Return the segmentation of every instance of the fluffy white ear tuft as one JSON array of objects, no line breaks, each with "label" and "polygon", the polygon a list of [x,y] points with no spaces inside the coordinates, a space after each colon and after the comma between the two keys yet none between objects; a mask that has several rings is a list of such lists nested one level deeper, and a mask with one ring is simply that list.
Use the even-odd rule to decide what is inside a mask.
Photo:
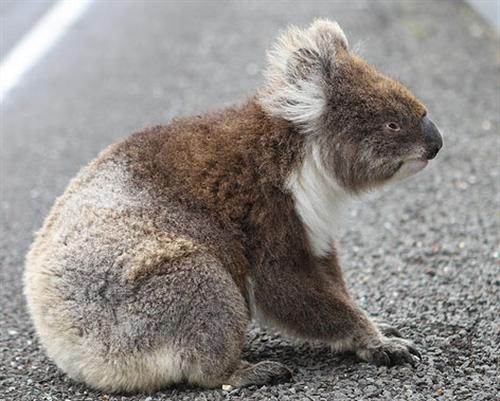
[{"label": "fluffy white ear tuft", "polygon": [[268,66],[265,72],[265,85],[258,95],[259,104],[271,115],[280,117],[294,124],[304,132],[313,132],[317,130],[326,104],[325,88],[327,84],[328,77],[335,62],[336,54],[340,46],[347,51],[348,44],[345,35],[337,23],[326,19],[316,19],[308,29],[300,29],[293,26],[279,36],[273,47],[268,53]]},{"label": "fluffy white ear tuft", "polygon": [[343,46],[342,47],[347,50],[348,48],[348,42],[346,37],[343,31],[339,25],[336,21],[332,21],[324,18],[317,18],[311,25],[308,30],[313,37],[318,46],[323,48],[327,51],[332,48],[332,44]]}]

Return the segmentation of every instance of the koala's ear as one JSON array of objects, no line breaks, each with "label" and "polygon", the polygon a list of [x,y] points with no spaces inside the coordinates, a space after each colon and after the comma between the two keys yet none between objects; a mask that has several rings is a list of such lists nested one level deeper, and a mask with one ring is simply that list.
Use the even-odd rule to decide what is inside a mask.
[{"label": "koala's ear", "polygon": [[278,38],[268,56],[269,63],[265,73],[266,83],[264,88],[259,94],[259,103],[271,114],[279,116],[297,124],[305,131],[314,130],[312,122],[318,120],[324,109],[325,99],[324,89],[327,76],[331,73],[338,51],[347,51],[348,43],[343,32],[337,23],[324,19],[317,19],[308,29],[300,29],[292,26]]},{"label": "koala's ear", "polygon": [[306,79],[309,74],[319,73],[334,64],[336,55],[339,50],[348,50],[348,44],[344,33],[337,23],[326,19],[316,19],[307,30],[303,30],[295,27],[291,27],[279,37],[273,49],[269,54],[270,65],[274,63],[276,67],[285,67],[282,71],[286,78],[290,78],[293,83],[298,78]]},{"label": "koala's ear", "polygon": [[321,56],[317,50],[309,48],[300,48],[292,53],[287,60],[286,71],[285,70],[286,77],[292,84],[298,80],[305,80],[312,74],[319,73],[325,60],[322,59]]},{"label": "koala's ear", "polygon": [[348,41],[343,31],[340,27],[337,22],[331,21],[327,19],[316,19],[311,25],[308,30],[309,35],[311,35],[312,39],[321,50],[325,52],[334,52],[340,48],[348,51]]}]

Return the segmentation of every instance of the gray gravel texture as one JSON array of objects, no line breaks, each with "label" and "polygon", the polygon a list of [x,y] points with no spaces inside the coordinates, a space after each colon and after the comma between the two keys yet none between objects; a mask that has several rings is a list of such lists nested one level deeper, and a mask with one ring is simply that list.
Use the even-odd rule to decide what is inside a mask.
[{"label": "gray gravel texture", "polygon": [[[498,400],[499,327],[499,210],[500,44],[493,31],[465,3],[452,1],[386,2],[361,1],[343,2],[229,2],[225,3],[97,1],[68,34],[30,71],[1,107],[1,147],[0,394],[0,400],[404,400]],[[404,366],[387,369],[359,362],[352,355],[335,355],[323,346],[297,345],[279,335],[254,327],[249,334],[244,356],[252,361],[270,359],[286,363],[295,373],[293,382],[276,386],[240,388],[229,392],[178,387],[150,395],[127,396],[102,394],[70,381],[43,354],[25,309],[21,281],[24,255],[36,229],[54,201],[77,170],[106,145],[141,127],[167,121],[173,116],[222,107],[244,97],[259,85],[265,50],[280,29],[290,23],[307,24],[316,16],[335,18],[343,25],[353,47],[372,63],[406,83],[427,103],[432,115],[445,134],[445,147],[435,161],[415,178],[368,196],[364,202],[354,205],[340,244],[345,273],[354,297],[373,314],[389,320],[417,343],[424,360],[414,369]]]}]

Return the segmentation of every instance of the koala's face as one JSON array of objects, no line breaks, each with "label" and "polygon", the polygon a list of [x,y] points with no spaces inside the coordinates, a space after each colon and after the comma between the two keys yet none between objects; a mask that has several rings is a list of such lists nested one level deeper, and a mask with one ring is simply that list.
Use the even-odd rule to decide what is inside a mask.
[{"label": "koala's face", "polygon": [[353,191],[357,191],[392,180],[405,178],[416,173],[424,168],[430,159],[434,158],[442,146],[442,137],[435,125],[427,116],[425,107],[416,99],[408,89],[398,82],[383,75],[357,57],[350,54],[344,48],[336,52],[336,62],[325,81],[330,83],[325,90],[326,102],[323,116],[324,120],[318,136],[325,164],[330,167],[339,181],[344,187]]},{"label": "koala's face", "polygon": [[435,157],[442,145],[442,138],[436,127],[426,115],[426,108],[400,83],[383,75],[348,50],[348,45],[344,33],[336,23],[326,20],[317,20],[306,30],[293,28],[280,37],[270,55],[270,65],[266,72],[267,84],[260,94],[260,104],[271,114],[285,119],[293,124],[308,138],[306,142],[318,148],[323,166],[345,189],[355,192],[396,179],[405,178],[423,169],[429,160]]}]

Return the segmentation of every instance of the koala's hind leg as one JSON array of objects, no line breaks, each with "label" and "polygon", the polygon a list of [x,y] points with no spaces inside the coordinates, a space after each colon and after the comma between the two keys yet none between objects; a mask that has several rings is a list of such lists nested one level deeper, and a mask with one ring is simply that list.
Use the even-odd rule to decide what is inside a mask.
[{"label": "koala's hind leg", "polygon": [[[236,387],[254,384],[259,385],[287,380],[291,377],[290,370],[277,362],[264,361],[253,365],[241,360],[241,353],[249,320],[249,312],[243,295],[230,274],[216,257],[200,252],[179,260],[168,266],[159,266],[156,273],[149,270],[149,277],[141,282],[139,297],[141,316],[147,315],[143,332],[151,331],[153,327],[159,337],[174,346],[180,358],[175,368],[179,371],[178,378],[194,385],[211,388],[218,387],[226,384]],[[156,310],[151,310],[152,304]]]},{"label": "koala's hind leg", "polygon": [[242,360],[238,367],[228,379],[226,384],[236,387],[241,387],[249,385],[256,385],[271,384],[289,381],[292,377],[292,373],[290,369],[284,365],[278,362],[268,361],[263,361],[255,364],[251,364]]},{"label": "koala's hind leg", "polygon": [[205,372],[205,374],[190,381],[191,383],[210,388],[223,386],[224,385],[229,385],[233,387],[243,387],[253,385],[278,384],[289,381],[292,377],[292,371],[286,366],[278,362],[272,361],[262,361],[254,364],[241,360],[237,363],[236,368],[226,369],[222,365],[214,364],[214,359],[213,361],[209,352],[206,360],[201,362],[200,371]]}]

